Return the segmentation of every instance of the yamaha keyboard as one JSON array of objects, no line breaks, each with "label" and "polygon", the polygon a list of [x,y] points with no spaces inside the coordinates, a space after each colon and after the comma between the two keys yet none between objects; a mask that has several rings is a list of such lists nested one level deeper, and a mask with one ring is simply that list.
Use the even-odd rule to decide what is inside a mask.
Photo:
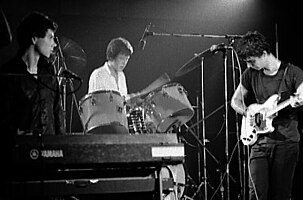
[{"label": "yamaha keyboard", "polygon": [[171,134],[141,134],[137,135],[119,134],[85,135],[54,135],[34,136],[18,136],[13,151],[13,166],[28,166],[33,167],[42,165],[52,167],[50,166],[61,167],[77,167],[102,165],[104,166],[139,165],[167,164],[174,163],[183,162],[184,158],[184,145],[178,142],[177,135],[169,133]]},{"label": "yamaha keyboard", "polygon": [[150,134],[128,135],[107,134],[97,135],[86,135],[38,136],[17,136],[13,151],[12,162],[13,164],[10,191],[14,191],[12,194],[12,199],[37,197],[75,195],[100,195],[113,194],[117,195],[125,193],[130,194],[130,193],[151,195],[157,199],[162,199],[162,192],[169,191],[173,188],[174,183],[172,177],[162,179],[160,173],[161,168],[169,165],[182,164],[184,161],[184,145],[178,142],[177,134],[169,134]]}]

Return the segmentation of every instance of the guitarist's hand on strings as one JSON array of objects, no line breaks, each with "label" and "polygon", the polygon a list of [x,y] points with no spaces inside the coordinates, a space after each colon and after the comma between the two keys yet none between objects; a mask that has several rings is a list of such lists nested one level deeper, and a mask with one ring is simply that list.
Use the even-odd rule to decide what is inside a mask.
[{"label": "guitarist's hand on strings", "polygon": [[293,95],[295,96],[290,96],[290,105],[293,107],[298,107],[303,105],[303,96],[298,94]]}]

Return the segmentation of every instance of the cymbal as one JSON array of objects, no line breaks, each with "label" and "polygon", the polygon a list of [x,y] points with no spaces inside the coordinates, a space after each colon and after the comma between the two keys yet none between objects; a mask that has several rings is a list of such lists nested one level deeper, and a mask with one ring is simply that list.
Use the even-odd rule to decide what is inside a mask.
[{"label": "cymbal", "polygon": [[1,34],[0,41],[0,48],[1,48],[11,43],[12,41],[12,36],[10,27],[6,17],[2,9],[0,7],[0,36]]},{"label": "cymbal", "polygon": [[64,56],[65,62],[68,68],[75,69],[82,69],[86,66],[87,62],[86,54],[79,44],[78,44],[74,41],[68,38],[61,36],[60,38],[59,36],[59,41],[63,56]]},{"label": "cymbal", "polygon": [[187,62],[175,73],[175,77],[179,77],[184,75],[195,69],[199,66],[201,65],[201,58],[207,57],[213,55],[213,54],[210,49],[206,49],[206,50],[202,52],[197,54]]}]

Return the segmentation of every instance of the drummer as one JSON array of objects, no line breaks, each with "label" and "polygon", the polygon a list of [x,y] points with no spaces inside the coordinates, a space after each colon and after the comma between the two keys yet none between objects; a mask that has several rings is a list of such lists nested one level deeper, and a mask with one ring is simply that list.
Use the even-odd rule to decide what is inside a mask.
[{"label": "drummer", "polygon": [[[109,43],[107,47],[106,54],[107,61],[101,66],[93,70],[90,76],[89,80],[88,93],[91,93],[97,91],[103,90],[107,90],[118,91],[124,99],[124,100],[128,101],[137,94],[128,94],[128,90],[125,75],[123,71],[125,68],[133,52],[133,48],[129,41],[122,37],[113,38]],[[112,127],[107,127],[106,132],[119,132],[117,133],[123,132],[123,133],[127,130],[123,130],[123,127],[115,126],[110,126]]]}]

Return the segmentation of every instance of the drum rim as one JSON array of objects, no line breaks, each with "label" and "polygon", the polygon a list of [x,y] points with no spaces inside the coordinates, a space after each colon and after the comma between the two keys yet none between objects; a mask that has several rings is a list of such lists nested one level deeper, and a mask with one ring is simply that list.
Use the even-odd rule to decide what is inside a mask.
[{"label": "drum rim", "polygon": [[162,85],[164,86],[160,86],[162,87],[160,88],[169,86],[174,85],[179,85],[183,87],[180,83],[176,82],[171,82],[173,83],[169,83]]},{"label": "drum rim", "polygon": [[[177,187],[181,185],[183,185],[183,190],[181,195],[181,199],[182,199],[187,191],[186,192],[187,188],[187,185],[186,187],[187,182],[187,178],[189,174],[188,169],[185,162],[181,162],[183,163],[168,165],[163,168],[169,169],[168,170],[170,175],[173,179],[174,181],[174,185],[175,183]],[[184,174],[184,179],[182,183],[181,182],[177,182],[177,174],[174,174],[173,171],[173,167],[172,169],[173,165],[175,167],[179,167],[183,170]]]},{"label": "drum rim", "polygon": [[147,101],[147,102],[151,99],[152,99],[153,96],[164,88],[166,88],[172,86],[181,86],[184,91],[186,92],[184,93],[187,93],[186,88],[185,90],[184,86],[182,86],[183,85],[177,82],[171,82],[173,83],[168,83],[161,86],[154,90],[148,94],[145,101]]},{"label": "drum rim", "polygon": [[154,90],[155,91],[162,90],[160,89],[168,87],[173,86],[180,86],[184,88],[180,83],[176,82],[171,82],[173,83],[168,83],[161,86]]},{"label": "drum rim", "polygon": [[113,93],[121,97],[122,97],[120,93],[121,92],[119,92],[115,90],[96,90],[98,91],[91,92],[86,94],[80,99],[79,104],[80,106],[86,99],[90,98],[93,94],[110,93]]}]

